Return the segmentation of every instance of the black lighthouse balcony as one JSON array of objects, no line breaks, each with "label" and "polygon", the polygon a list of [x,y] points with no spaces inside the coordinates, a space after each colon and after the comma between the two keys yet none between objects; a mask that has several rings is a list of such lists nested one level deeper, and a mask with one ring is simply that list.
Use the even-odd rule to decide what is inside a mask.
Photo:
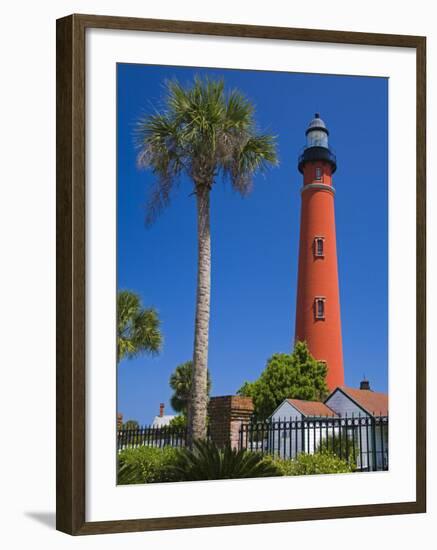
[{"label": "black lighthouse balcony", "polygon": [[298,168],[301,173],[303,173],[303,168],[306,162],[317,161],[327,162],[331,164],[333,174],[336,170],[337,166],[336,155],[329,149],[325,147],[317,146],[313,146],[311,147],[306,147],[298,158]]}]

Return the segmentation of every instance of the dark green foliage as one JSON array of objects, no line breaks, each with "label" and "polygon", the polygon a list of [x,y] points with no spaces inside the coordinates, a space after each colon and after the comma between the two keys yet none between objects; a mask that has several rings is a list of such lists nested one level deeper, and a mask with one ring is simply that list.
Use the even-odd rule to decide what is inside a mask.
[{"label": "dark green foliage", "polygon": [[143,308],[140,297],[132,291],[119,291],[117,297],[117,360],[120,361],[125,358],[132,358],[143,353],[157,354],[160,350],[162,345],[162,336],[160,330],[160,322],[157,312],[152,308]]},{"label": "dark green foliage", "polygon": [[[191,360],[177,366],[174,372],[171,374],[169,383],[173,391],[173,394],[170,401],[172,408],[177,412],[187,415],[192,385],[192,377],[193,363]],[[209,371],[207,371],[207,392],[209,396],[211,388],[211,381]]]},{"label": "dark green foliage", "polygon": [[125,430],[137,430],[139,427],[139,423],[135,420],[129,420],[124,423],[123,422],[122,429]]},{"label": "dark green foliage", "polygon": [[331,452],[319,452],[313,455],[301,453],[293,460],[285,460],[272,456],[244,450],[238,451],[229,447],[218,449],[212,442],[196,441],[191,452],[188,448],[178,449],[167,447],[160,448],[144,447],[123,450],[119,455],[117,483],[121,485],[166,482],[224,479],[250,478],[280,476],[290,476],[354,472],[355,468],[353,464],[349,464]]},{"label": "dark green foliage", "polygon": [[346,460],[354,466],[356,466],[356,463],[359,452],[359,442],[355,440],[355,446],[354,446],[351,434],[347,436],[343,428],[341,439],[336,433],[335,437],[329,435],[318,443],[317,452],[326,452],[331,453],[345,460]]},{"label": "dark green foliage", "polygon": [[180,180],[181,173],[185,173],[194,183],[196,188],[200,185],[210,187],[220,175],[230,181],[233,188],[243,195],[249,192],[254,174],[265,169],[270,165],[277,165],[276,141],[273,136],[266,134],[258,134],[256,126],[253,105],[239,90],[225,91],[224,81],[197,77],[192,84],[184,87],[176,80],[166,81],[166,95],[161,109],[139,121],[136,134],[139,152],[137,159],[139,167],[151,169],[156,177],[155,184],[150,197],[147,221],[152,223],[159,212],[169,204],[173,189]]},{"label": "dark green foliage", "polygon": [[220,450],[214,443],[207,441],[195,441],[192,450],[187,448],[178,450],[178,454],[171,473],[180,481],[187,481],[244,478],[255,478],[281,475],[279,470],[275,464],[265,460],[261,454],[244,450],[231,449],[230,445]]},{"label": "dark green foliage", "polygon": [[117,483],[122,485],[127,484],[134,484],[173,481],[175,480],[172,475],[171,466],[174,462],[176,457],[176,449],[170,447],[156,448],[143,446],[136,448],[126,449],[120,452],[118,456],[118,470]]},{"label": "dark green foliage", "polygon": [[284,399],[291,398],[309,400],[322,400],[329,394],[326,382],[327,367],[325,363],[319,362],[312,357],[305,342],[297,342],[292,354],[278,353],[273,355],[267,362],[266,368],[255,382],[245,382],[237,394],[252,397],[255,408],[255,415],[258,420],[264,420],[268,418]]},{"label": "dark green foliage", "polygon": [[180,415],[175,416],[170,422],[169,426],[172,427],[179,428],[183,428],[187,427],[188,424],[186,415],[182,414],[178,414]]},{"label": "dark green foliage", "polygon": [[327,452],[319,452],[315,454],[300,453],[294,460],[288,459],[288,460],[270,457],[266,459],[277,467],[281,474],[287,476],[309,475],[322,474],[345,473],[353,472],[355,468],[334,454]]},{"label": "dark green foliage", "polygon": [[[170,427],[183,429],[188,427],[188,419],[186,415],[184,414],[179,414],[172,419],[169,424]],[[210,420],[209,416],[208,415],[206,418],[206,423],[208,427]]]}]

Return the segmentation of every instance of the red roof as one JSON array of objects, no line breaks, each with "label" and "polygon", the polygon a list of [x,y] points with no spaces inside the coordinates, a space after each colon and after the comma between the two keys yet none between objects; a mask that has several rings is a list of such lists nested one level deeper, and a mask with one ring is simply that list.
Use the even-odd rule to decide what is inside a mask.
[{"label": "red roof", "polygon": [[384,393],[376,392],[369,390],[364,390],[347,387],[343,385],[340,389],[360,406],[367,412],[376,416],[388,416],[388,395]]},{"label": "red roof", "polygon": [[314,401],[310,401],[295,399],[287,399],[287,401],[301,413],[305,416],[312,416],[321,417],[328,416],[330,417],[337,416],[335,412],[322,402]]}]

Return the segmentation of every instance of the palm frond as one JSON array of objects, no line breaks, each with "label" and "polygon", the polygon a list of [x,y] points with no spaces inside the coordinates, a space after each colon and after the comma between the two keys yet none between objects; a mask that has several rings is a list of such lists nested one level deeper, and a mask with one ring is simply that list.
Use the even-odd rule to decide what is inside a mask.
[{"label": "palm frond", "polygon": [[[174,393],[171,398],[171,407],[177,412],[187,413],[189,402],[191,397],[192,383],[192,374],[193,364],[192,360],[190,360],[178,365],[171,375],[169,380],[169,384]],[[210,394],[211,388],[211,378],[209,370],[207,368],[207,393]]]},{"label": "palm frond", "polygon": [[157,354],[162,347],[163,339],[160,329],[160,321],[157,312],[152,308],[142,308],[140,296],[130,291],[119,291],[117,298],[117,355],[118,361],[124,358],[131,358],[143,353]]},{"label": "palm frond", "polygon": [[229,445],[220,450],[212,441],[204,440],[196,440],[192,450],[187,448],[179,450],[176,460],[172,468],[172,473],[175,479],[183,481],[226,479],[262,477],[282,475],[278,468],[270,461],[266,461],[262,455],[258,453],[234,449]]},{"label": "palm frond", "polygon": [[253,104],[237,90],[233,90],[230,94],[227,101],[226,116],[226,125],[228,129],[251,130],[254,123],[253,115],[255,110]]},{"label": "palm frond", "polygon": [[267,134],[249,136],[240,149],[236,149],[233,156],[229,161],[225,163],[224,170],[229,177],[233,186],[240,194],[245,195],[252,189],[253,177],[256,172],[263,172],[267,169],[269,165],[276,165],[278,162],[276,151],[276,141],[275,137]]},{"label": "palm frond", "polygon": [[229,94],[225,93],[224,81],[196,76],[191,86],[184,86],[175,79],[166,81],[165,86],[166,93],[162,110],[141,119],[136,127],[136,141],[138,149],[137,161],[138,167],[150,169],[155,177],[155,183],[150,192],[148,204],[147,223],[153,222],[159,212],[169,204],[173,190],[180,180],[180,176],[184,172],[194,181],[195,186],[202,185],[211,188],[217,175],[221,173],[230,178],[234,189],[245,195],[250,189],[253,175],[257,172],[277,163],[275,138],[267,134],[260,134],[256,131],[254,115],[255,111],[253,103],[237,90],[232,90]]},{"label": "palm frond", "polygon": [[183,169],[183,148],[180,143],[181,139],[180,130],[166,113],[153,115],[139,122],[136,129],[136,140],[139,151],[137,157],[137,164],[139,168],[150,168],[157,179],[149,192],[148,207],[146,217],[146,224],[152,224],[161,210],[168,206],[173,188],[177,183]]}]

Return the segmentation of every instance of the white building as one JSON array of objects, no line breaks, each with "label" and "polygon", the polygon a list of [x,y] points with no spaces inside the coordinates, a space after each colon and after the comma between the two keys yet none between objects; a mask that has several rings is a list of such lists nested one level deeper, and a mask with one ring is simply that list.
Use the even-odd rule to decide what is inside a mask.
[{"label": "white building", "polygon": [[378,470],[388,469],[388,394],[372,391],[367,381],[363,380],[359,389],[344,386],[335,389],[324,402],[344,419],[346,424],[361,427],[348,430],[354,432],[358,444],[357,465],[359,469],[373,469],[375,461]]},{"label": "white building", "polygon": [[374,470],[388,469],[388,394],[371,391],[368,381],[363,380],[359,389],[344,386],[336,388],[323,403],[293,399],[285,399],[268,419],[272,426],[266,446],[275,454],[284,458],[293,458],[300,452],[314,454],[324,440],[326,446],[341,447],[343,453],[356,455],[357,469]]},{"label": "white building", "polygon": [[164,415],[165,407],[164,403],[160,403],[159,415],[155,416],[151,424],[151,427],[156,428],[164,427],[169,425],[171,421],[171,420],[175,418],[175,415]]},{"label": "white building", "polygon": [[284,458],[294,458],[300,451],[312,454],[318,449],[320,442],[328,437],[336,437],[338,433],[338,427],[328,420],[338,417],[336,413],[328,406],[322,402],[293,399],[285,399],[269,418],[273,428],[273,436],[267,444],[273,453]]}]

